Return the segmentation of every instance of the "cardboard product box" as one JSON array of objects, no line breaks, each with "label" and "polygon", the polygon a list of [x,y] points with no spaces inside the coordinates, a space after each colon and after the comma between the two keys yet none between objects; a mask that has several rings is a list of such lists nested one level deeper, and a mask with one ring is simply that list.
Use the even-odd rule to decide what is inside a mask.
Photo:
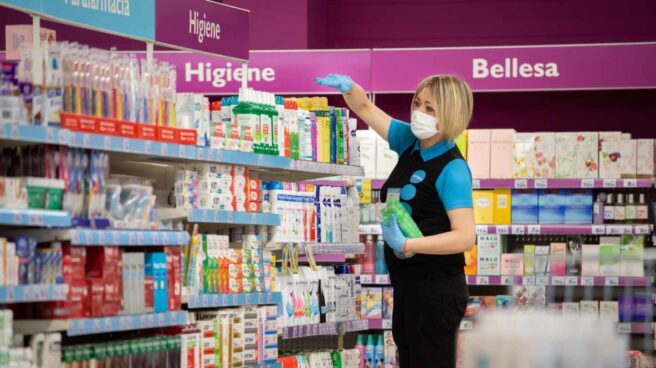
[{"label": "cardboard product box", "polygon": [[561,224],[565,223],[565,208],[566,198],[563,194],[560,189],[547,189],[539,191],[539,214],[538,216],[540,224]]},{"label": "cardboard product box", "polygon": [[655,175],[654,165],[655,161],[654,148],[654,139],[637,139],[637,176],[643,178],[651,178]]},{"label": "cardboard product box", "polygon": [[491,138],[491,131],[486,129],[472,129],[468,131],[467,159],[473,179],[485,179],[490,178]]},{"label": "cardboard product box", "polygon": [[472,194],[474,204],[474,208],[475,224],[494,224],[494,191],[490,190],[475,190]]},{"label": "cardboard product box", "polygon": [[577,134],[572,132],[559,132],[555,134],[556,150],[556,171],[555,178],[577,178]]},{"label": "cardboard product box", "polygon": [[565,212],[564,223],[569,224],[588,224],[592,223],[593,215],[593,191],[590,189],[565,189],[560,191],[565,201]]},{"label": "cardboard product box", "polygon": [[550,271],[550,245],[535,245],[535,276],[548,276]]},{"label": "cardboard product box", "polygon": [[621,270],[621,276],[630,277],[644,277],[644,249],[645,237],[640,235],[622,235],[620,242],[620,248],[621,262],[620,266]]},{"label": "cardboard product box", "polygon": [[518,190],[514,189],[512,193],[511,212],[512,224],[534,224],[538,223],[539,213],[538,207],[539,203],[538,191],[533,189],[527,190]]},{"label": "cardboard product box", "polygon": [[524,276],[535,276],[535,245],[526,244],[528,245],[524,245]]},{"label": "cardboard product box", "polygon": [[362,315],[365,319],[381,319],[383,311],[383,292],[382,288],[378,287],[372,287],[368,288],[363,288],[364,299]]},{"label": "cardboard product box", "polygon": [[600,246],[596,244],[582,244],[581,269],[581,276],[600,276]]},{"label": "cardboard product box", "polygon": [[583,239],[579,236],[568,237],[567,248],[567,274],[570,275],[577,276],[581,275],[582,260],[582,251]]},{"label": "cardboard product box", "polygon": [[499,225],[510,224],[512,219],[512,197],[510,189],[494,189],[494,205],[493,212],[494,224]]},{"label": "cardboard product box", "polygon": [[[385,367],[397,367],[396,359],[397,353],[397,348],[393,338],[392,331],[383,331],[384,341],[384,355]],[[356,360],[354,366],[358,365],[360,360]]]},{"label": "cardboard product box", "polygon": [[550,256],[550,268],[552,276],[562,276],[566,275],[567,253],[567,247],[566,243],[551,243]]},{"label": "cardboard product box", "polygon": [[562,304],[562,309],[563,315],[571,315],[578,316],[580,313],[580,304],[575,302],[565,302],[563,303]]},{"label": "cardboard product box", "polygon": [[145,276],[152,279],[153,291],[153,310],[155,313],[168,311],[168,288],[166,266],[166,256],[164,252],[150,252],[145,254]]},{"label": "cardboard product box", "polygon": [[506,276],[522,276],[524,273],[524,255],[519,253],[505,253],[501,255],[501,275]]},{"label": "cardboard product box", "polygon": [[576,160],[576,177],[581,178],[595,178],[599,177],[599,136],[598,132],[579,132],[577,135]]},{"label": "cardboard product box", "polygon": [[393,288],[389,287],[385,287],[384,289],[383,287],[383,319],[392,319],[393,311],[394,299]]},{"label": "cardboard product box", "polygon": [[617,179],[621,178],[622,168],[622,141],[605,141],[601,143],[600,160],[600,164],[599,177],[606,179]]},{"label": "cardboard product box", "polygon": [[513,178],[533,178],[535,175],[535,158],[534,154],[535,144],[535,137],[533,133],[514,133],[513,150],[513,164],[512,168],[513,172]]},{"label": "cardboard product box", "polygon": [[618,303],[617,301],[599,301],[599,315],[600,319],[606,320],[612,322],[618,322],[619,318]]},{"label": "cardboard product box", "polygon": [[620,245],[617,243],[605,243],[600,240],[599,251],[599,266],[600,276],[620,276],[621,270],[621,256]]},{"label": "cardboard product box", "polygon": [[478,235],[477,256],[477,275],[492,275],[496,276],[500,275],[502,244],[500,235]]},{"label": "cardboard product box", "polygon": [[368,178],[375,178],[376,174],[376,164],[377,152],[376,154],[377,147],[376,140],[377,134],[372,130],[357,130],[357,136],[360,146],[360,160],[361,166],[363,166],[365,170],[364,176]]},{"label": "cardboard product box", "polygon": [[515,129],[491,129],[490,164],[490,178],[497,179],[507,179],[513,177],[513,148]]},{"label": "cardboard product box", "polygon": [[555,133],[551,132],[542,132],[538,133],[535,133],[534,141],[535,141],[534,159],[535,167],[534,178],[551,178],[555,177],[556,163],[556,158]]},{"label": "cardboard product box", "polygon": [[[21,52],[23,47],[31,49],[33,42],[33,25],[5,25],[5,60],[21,60]],[[56,31],[44,27],[40,27],[40,42],[42,43],[46,42],[51,43],[56,41]]]},{"label": "cardboard product box", "polygon": [[518,311],[539,310],[544,310],[546,303],[546,290],[545,286],[538,286],[518,285],[513,287],[513,303],[514,309]]},{"label": "cardboard product box", "polygon": [[621,161],[620,169],[622,170],[620,174],[622,178],[635,178],[637,175],[637,140],[623,140],[620,147]]},{"label": "cardboard product box", "polygon": [[583,316],[590,316],[595,318],[599,318],[599,301],[593,300],[594,301],[587,300],[583,300],[581,301],[580,302],[580,315]]}]

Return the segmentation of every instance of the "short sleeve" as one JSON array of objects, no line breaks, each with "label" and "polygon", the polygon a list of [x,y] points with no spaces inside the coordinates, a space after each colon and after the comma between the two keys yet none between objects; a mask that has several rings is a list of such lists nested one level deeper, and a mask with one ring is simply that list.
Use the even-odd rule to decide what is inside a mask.
[{"label": "short sleeve", "polygon": [[441,173],[436,182],[436,189],[439,194],[444,207],[447,212],[454,209],[465,208],[473,208],[472,191],[472,176],[469,168],[466,162],[461,159],[455,159],[448,163]]},{"label": "short sleeve", "polygon": [[392,119],[388,131],[388,141],[390,148],[394,151],[400,156],[404,152],[415,142],[416,138],[412,132],[409,124],[405,122],[396,119]]}]

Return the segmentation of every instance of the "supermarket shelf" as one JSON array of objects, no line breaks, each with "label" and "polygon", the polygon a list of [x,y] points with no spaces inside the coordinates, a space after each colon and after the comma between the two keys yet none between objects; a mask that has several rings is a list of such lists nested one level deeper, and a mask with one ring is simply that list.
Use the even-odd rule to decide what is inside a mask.
[{"label": "supermarket shelf", "polygon": [[0,304],[23,303],[31,302],[54,301],[66,300],[68,289],[68,285],[60,284],[56,285],[46,284],[39,284],[37,285],[21,285],[0,287]]},{"label": "supermarket shelf", "polygon": [[339,322],[329,322],[317,324],[307,325],[288,327],[282,328],[282,335],[283,339],[306,337],[315,336],[339,335]]},{"label": "supermarket shelf", "polygon": [[40,319],[31,319],[29,320],[15,320],[12,322],[12,326],[14,334],[31,335],[48,332],[62,332],[67,330],[69,325],[69,321],[65,319],[52,319],[48,320]]},{"label": "supermarket shelf", "polygon": [[200,147],[129,138],[70,131],[53,127],[16,124],[5,124],[0,129],[0,139],[14,141],[18,143],[44,143],[64,145],[71,147],[101,150],[123,154],[129,154],[132,159],[148,161],[159,158],[181,162],[187,162],[191,161],[220,163],[249,166],[266,169],[276,169],[304,173],[305,179],[339,175],[360,176],[364,175],[364,168],[356,166],[331,164],[297,160],[276,156],[243,152],[221,150],[204,147]]},{"label": "supermarket shelf", "polygon": [[174,311],[172,312],[167,312],[139,315],[119,316],[96,318],[73,319],[69,321],[69,325],[66,333],[70,336],[74,336],[123,331],[147,329],[183,325],[187,324],[188,320],[188,313],[185,311]]},{"label": "supermarket shelf", "polygon": [[570,179],[473,179],[473,189],[537,189],[580,188],[651,188],[654,183],[654,179],[593,179],[595,178],[581,179],[574,178]]},{"label": "supermarket shelf", "polygon": [[159,220],[164,220],[185,219],[189,222],[198,223],[236,224],[244,224],[280,226],[280,219],[279,215],[270,213],[254,213],[234,211],[209,210],[205,209],[184,209],[175,208],[171,209],[157,209],[157,216]]},{"label": "supermarket shelf", "polygon": [[0,209],[0,225],[21,226],[34,226],[50,228],[55,227],[71,227],[71,216],[65,211],[29,209]]},{"label": "supermarket shelf", "polygon": [[359,230],[360,234],[365,235],[380,235],[382,234],[382,230],[380,224],[367,224],[365,225],[360,225]]},{"label": "supermarket shelf", "polygon": [[[368,330],[388,330],[392,328],[392,319],[370,319],[364,321],[368,321]],[[469,320],[462,320],[460,326],[460,330],[471,330],[473,327],[473,321]]]},{"label": "supermarket shelf", "polygon": [[649,286],[652,282],[652,278],[648,277],[628,277],[576,276],[485,276],[467,275],[467,285],[475,285],[484,286],[491,285],[495,286],[500,285],[508,286],[519,285],[558,286],[593,286],[622,287],[626,286],[643,287]]},{"label": "supermarket shelf", "polygon": [[533,224],[529,225],[477,225],[476,229],[477,235],[495,234],[532,235],[614,235],[630,234],[643,235],[648,234],[652,231],[653,226],[648,224],[632,225],[594,225],[590,224],[580,225],[558,224]]},{"label": "supermarket shelf", "polygon": [[72,229],[74,230],[69,230],[71,243],[73,245],[100,246],[111,245],[134,246],[151,246],[174,245],[183,245],[189,243],[189,234],[185,231],[176,231],[120,230]]},{"label": "supermarket shelf", "polygon": [[275,304],[280,306],[282,302],[282,295],[278,292],[267,292],[263,293],[251,293],[229,294],[205,294],[188,296],[188,308],[191,309],[214,308],[253,305]]},{"label": "supermarket shelf", "polygon": [[367,274],[363,274],[359,276],[361,285],[390,285],[391,283],[390,276],[386,274],[374,275]]},{"label": "supermarket shelf", "polygon": [[[347,258],[345,253],[340,254],[334,253],[336,254],[318,254],[314,255],[315,262],[320,263],[341,263],[346,262]],[[303,263],[309,262],[306,256],[299,256],[299,261]]]},{"label": "supermarket shelf", "polygon": [[645,322],[621,322],[617,324],[617,332],[623,334],[652,334],[654,331],[654,324]]},{"label": "supermarket shelf", "polygon": [[360,319],[362,320],[357,320],[345,322],[342,322],[344,327],[344,333],[361,331],[365,331],[370,329],[369,326],[369,321],[365,319]]},{"label": "supermarket shelf", "polygon": [[[333,254],[337,253],[342,254],[360,254],[364,253],[365,244],[359,243],[316,243],[311,245],[312,247],[312,251],[315,256],[318,255]],[[299,247],[300,254],[305,254],[305,247]]]}]

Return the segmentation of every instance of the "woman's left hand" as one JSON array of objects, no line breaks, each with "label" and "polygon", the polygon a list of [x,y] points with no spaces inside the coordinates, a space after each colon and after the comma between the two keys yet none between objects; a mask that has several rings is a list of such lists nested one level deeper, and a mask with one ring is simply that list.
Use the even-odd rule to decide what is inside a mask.
[{"label": "woman's left hand", "polygon": [[398,225],[397,220],[395,215],[391,215],[389,225],[381,224],[382,231],[383,237],[388,246],[398,252],[402,252],[407,239],[403,234],[401,230]]}]

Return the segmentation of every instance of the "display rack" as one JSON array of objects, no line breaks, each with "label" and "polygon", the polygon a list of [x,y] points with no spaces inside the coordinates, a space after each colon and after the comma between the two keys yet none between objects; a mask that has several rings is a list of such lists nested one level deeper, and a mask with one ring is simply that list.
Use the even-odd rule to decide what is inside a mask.
[{"label": "display rack", "polygon": [[172,209],[158,209],[157,214],[158,219],[163,220],[185,220],[192,223],[236,224],[249,225],[257,225],[280,226],[280,216],[272,213],[258,213],[234,211],[213,210],[201,209],[188,209],[174,208]]},{"label": "display rack", "polygon": [[47,284],[37,284],[35,285],[21,285],[0,287],[0,304],[24,303],[50,301],[59,301],[66,300],[68,289],[68,285],[56,284],[57,285]]},{"label": "display rack", "polygon": [[0,225],[15,226],[29,226],[49,228],[66,227],[71,227],[71,218],[68,213],[63,211],[47,210],[25,209],[0,209]]},{"label": "display rack", "polygon": [[[323,255],[339,253],[340,254],[360,254],[364,253],[365,248],[364,244],[360,243],[310,243],[306,245],[311,247],[313,255]],[[305,254],[305,247],[299,247],[300,254]]]},{"label": "display rack", "polygon": [[579,286],[590,287],[594,286],[615,287],[623,287],[627,286],[644,287],[651,285],[654,279],[650,277],[615,277],[593,276],[485,276],[467,275],[467,285],[490,286],[500,286],[505,285],[509,286],[524,285],[551,286]]},{"label": "display rack", "polygon": [[369,320],[363,320],[357,320],[341,322],[330,322],[315,324],[286,327],[282,329],[283,333],[282,334],[283,339],[296,338],[315,336],[334,336],[350,332],[365,331],[370,329]]},{"label": "display rack", "polygon": [[[653,225],[649,224],[620,225],[598,225],[588,224],[584,225],[556,224],[536,224],[518,225],[476,225],[476,231],[478,235],[494,234],[505,235],[620,235],[624,234],[645,235],[650,233],[653,229]],[[367,235],[378,235],[382,234],[382,230],[379,224],[360,225],[360,234]]]}]

